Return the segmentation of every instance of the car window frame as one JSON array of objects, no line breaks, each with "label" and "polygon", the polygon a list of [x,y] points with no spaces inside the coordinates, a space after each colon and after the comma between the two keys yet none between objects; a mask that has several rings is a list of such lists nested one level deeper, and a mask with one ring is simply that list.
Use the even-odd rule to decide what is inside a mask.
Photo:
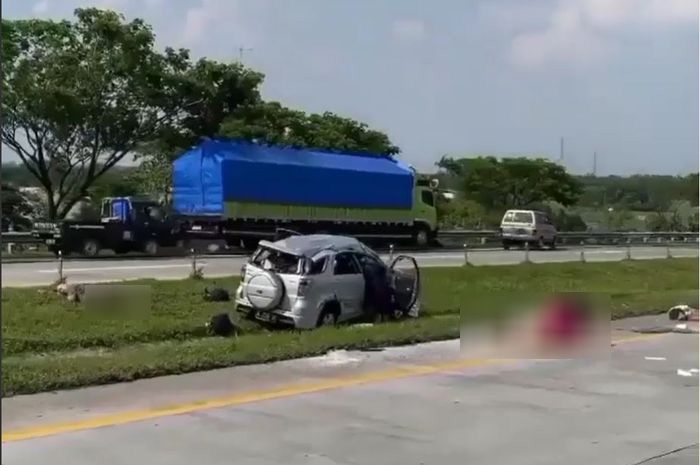
[{"label": "car window frame", "polygon": [[[332,269],[333,276],[349,276],[362,275],[362,268],[360,264],[355,257],[353,252],[347,251],[339,252],[334,255],[333,260],[333,271]],[[349,256],[350,260],[355,268],[355,273],[346,273],[340,274],[336,273],[336,261],[339,256]]]}]

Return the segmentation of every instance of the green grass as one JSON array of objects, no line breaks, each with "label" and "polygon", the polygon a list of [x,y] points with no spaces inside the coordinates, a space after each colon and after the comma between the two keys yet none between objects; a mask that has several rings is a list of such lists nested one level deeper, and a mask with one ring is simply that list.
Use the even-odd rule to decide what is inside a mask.
[{"label": "green grass", "polygon": [[343,327],[307,332],[283,331],[269,332],[250,322],[241,322],[245,333],[237,339],[208,337],[204,325],[213,314],[233,310],[233,303],[206,303],[202,299],[203,288],[214,284],[228,288],[233,293],[238,282],[237,278],[173,281],[140,281],[152,288],[152,310],[137,319],[108,321],[89,314],[83,306],[69,303],[53,293],[42,292],[38,289],[3,289],[2,329],[3,333],[3,395],[35,392],[251,363],[255,363],[323,353],[332,348],[358,348],[451,338],[458,336],[460,315],[468,320],[479,296],[564,291],[583,291],[605,293],[611,297],[613,318],[660,312],[677,303],[697,304],[698,263],[696,258],[610,263],[568,263],[489,267],[433,268],[422,270],[424,297],[421,319],[395,324],[386,324],[360,328]]}]

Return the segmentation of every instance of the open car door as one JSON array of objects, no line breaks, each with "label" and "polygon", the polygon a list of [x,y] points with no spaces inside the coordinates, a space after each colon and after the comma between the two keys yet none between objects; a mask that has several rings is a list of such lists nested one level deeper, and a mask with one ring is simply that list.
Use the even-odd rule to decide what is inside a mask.
[{"label": "open car door", "polygon": [[404,255],[399,255],[390,263],[391,277],[390,283],[393,293],[395,309],[397,318],[406,316],[417,317],[419,310],[420,282],[420,271],[416,260],[412,257]]}]

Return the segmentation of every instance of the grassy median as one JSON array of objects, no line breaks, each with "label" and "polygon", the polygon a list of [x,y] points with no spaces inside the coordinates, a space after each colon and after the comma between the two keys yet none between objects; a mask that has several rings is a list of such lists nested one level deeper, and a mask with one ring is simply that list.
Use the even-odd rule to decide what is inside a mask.
[{"label": "grassy median", "polygon": [[497,292],[548,292],[569,290],[605,293],[611,296],[613,318],[659,312],[678,302],[697,303],[698,262],[695,258],[611,263],[565,263],[490,267],[430,268],[422,270],[424,293],[423,317],[418,320],[364,327],[339,327],[307,332],[283,331],[268,331],[252,323],[243,322],[245,333],[236,339],[208,337],[204,325],[213,314],[232,310],[232,304],[203,302],[203,287],[215,285],[235,290],[237,278],[195,281],[140,281],[152,288],[151,312],[129,320],[107,321],[89,314],[83,306],[67,302],[57,295],[34,289],[3,289],[3,396],[127,380],[242,364],[257,363],[323,353],[334,348],[363,348],[453,338],[459,334],[460,310],[468,319],[470,298],[479,294]]}]

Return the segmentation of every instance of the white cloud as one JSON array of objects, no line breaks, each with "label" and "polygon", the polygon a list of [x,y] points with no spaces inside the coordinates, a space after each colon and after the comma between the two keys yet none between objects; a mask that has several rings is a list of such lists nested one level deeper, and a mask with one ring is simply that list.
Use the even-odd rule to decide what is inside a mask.
[{"label": "white cloud", "polygon": [[[188,44],[199,43],[217,24],[223,24],[232,17],[232,11],[236,6],[234,2],[223,0],[202,0],[200,5],[189,9],[186,14],[183,39]],[[230,27],[236,27],[231,24]]]},{"label": "white cloud", "polygon": [[610,34],[604,34],[618,31],[627,26],[636,25],[644,28],[670,26],[698,21],[698,0],[559,0],[554,9],[550,12],[547,26],[542,29],[518,34],[513,38],[509,52],[509,58],[514,65],[530,69],[543,67],[552,64],[579,67],[602,62],[613,53],[616,45]]},{"label": "white cloud", "polygon": [[646,25],[659,25],[689,22],[698,22],[698,0],[581,0],[581,8],[593,24],[600,27],[616,27],[634,23]]},{"label": "white cloud", "polygon": [[404,42],[414,42],[422,40],[426,34],[426,27],[423,21],[412,19],[398,19],[393,22],[392,27],[392,35],[398,40]]},{"label": "white cloud", "polygon": [[49,9],[49,4],[48,0],[42,0],[33,5],[32,9],[33,13],[37,14],[38,15],[45,14]]}]

